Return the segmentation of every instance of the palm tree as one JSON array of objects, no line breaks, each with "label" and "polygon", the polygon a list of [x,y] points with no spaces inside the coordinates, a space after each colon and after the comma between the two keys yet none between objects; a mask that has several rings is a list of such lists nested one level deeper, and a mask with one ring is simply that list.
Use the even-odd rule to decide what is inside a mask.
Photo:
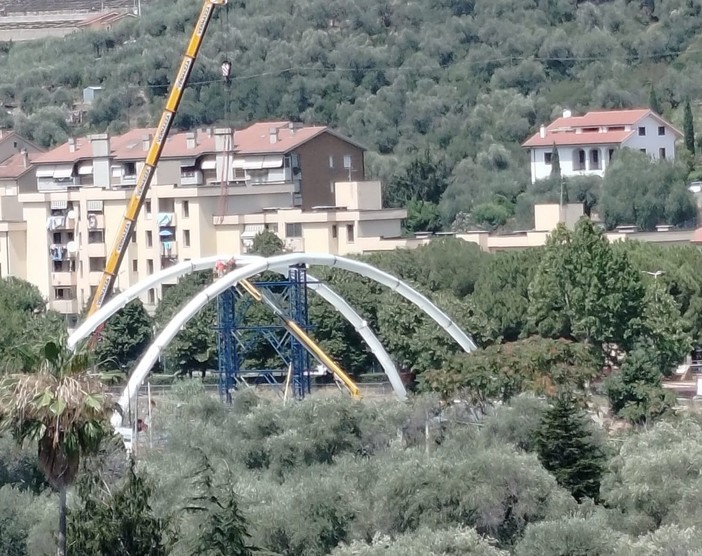
[{"label": "palm tree", "polygon": [[65,345],[65,337],[58,341],[49,341],[39,349],[19,349],[15,369],[19,368],[22,372],[15,372],[0,379],[0,432],[10,432],[18,444],[37,443],[39,467],[50,484],[59,494],[59,517],[58,556],[66,556],[66,493],[76,476],[82,456],[94,454],[98,451],[102,440],[111,435],[110,416],[116,407],[100,378],[90,372],[91,362],[88,352],[84,350],[71,351]]}]

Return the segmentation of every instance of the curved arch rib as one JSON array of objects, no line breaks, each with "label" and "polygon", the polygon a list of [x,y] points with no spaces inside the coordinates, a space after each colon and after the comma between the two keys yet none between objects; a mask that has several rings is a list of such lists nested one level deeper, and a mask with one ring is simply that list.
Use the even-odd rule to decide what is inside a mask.
[{"label": "curved arch rib", "polygon": [[[176,278],[195,271],[211,269],[221,260],[228,260],[230,256],[211,256],[177,264],[153,275],[115,296],[98,311],[86,319],[68,338],[68,348],[72,349],[114,314],[145,291],[169,279]],[[359,334],[377,359],[391,383],[395,393],[401,400],[406,398],[406,390],[396,367],[390,356],[365,320],[337,293],[330,287],[308,274],[307,287],[318,294],[340,312]],[[258,256],[240,255],[235,258],[245,264],[255,261],[263,261],[263,257]],[[272,265],[269,270],[281,273],[288,268],[286,264]]]},{"label": "curved arch rib", "polygon": [[[399,279],[372,266],[362,262],[327,254],[292,253],[258,261],[252,261],[244,267],[236,269],[216,281],[194,297],[166,326],[144,354],[132,374],[119,401],[122,408],[126,408],[162,351],[189,320],[196,314],[210,301],[240,280],[251,277],[280,265],[287,266],[303,263],[313,265],[336,267],[365,276],[392,289],[413,303],[425,312],[459,343],[464,350],[468,352],[475,350],[475,343],[455,324],[452,319],[421,294]],[[116,413],[112,422],[117,426],[121,423],[121,416]]]}]

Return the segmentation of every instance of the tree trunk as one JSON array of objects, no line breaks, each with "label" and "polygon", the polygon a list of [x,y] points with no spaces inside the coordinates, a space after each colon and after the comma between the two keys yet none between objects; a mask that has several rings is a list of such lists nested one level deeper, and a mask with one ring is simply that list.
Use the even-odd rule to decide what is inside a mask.
[{"label": "tree trunk", "polygon": [[57,556],[66,556],[66,543],[67,521],[66,519],[67,515],[67,506],[66,502],[67,488],[66,486],[62,486],[59,491],[59,522],[58,541]]}]

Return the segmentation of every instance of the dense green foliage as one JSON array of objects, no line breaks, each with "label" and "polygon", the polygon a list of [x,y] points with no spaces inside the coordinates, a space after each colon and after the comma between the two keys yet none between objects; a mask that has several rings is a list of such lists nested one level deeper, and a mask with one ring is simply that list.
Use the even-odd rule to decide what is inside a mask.
[{"label": "dense green foliage", "polygon": [[[692,100],[691,121],[700,91],[702,68],[696,31],[702,22],[702,14],[695,2],[679,0],[638,1],[422,0],[414,4],[307,0],[293,5],[279,1],[231,3],[216,12],[175,122],[180,129],[228,121],[235,124],[283,118],[329,124],[368,146],[367,166],[371,177],[380,177],[386,185],[386,201],[409,207],[409,230],[433,230],[455,222],[490,227],[527,223],[524,209],[534,200],[526,156],[519,144],[562,109],[615,108],[650,106],[683,128],[683,106]],[[19,108],[13,116],[3,116],[2,123],[47,146],[64,140],[70,135],[92,130],[120,132],[132,126],[154,124],[176,71],[199,7],[198,2],[157,0],[144,7],[144,17],[121,22],[108,31],[82,31],[65,39],[5,44],[0,54],[0,97],[5,105]],[[66,116],[86,85],[103,86],[82,128],[70,128]],[[221,81],[218,68],[224,58],[234,62],[230,88]],[[694,134],[686,133],[688,148],[694,153]]]},{"label": "dense green foliage", "polygon": [[141,301],[137,299],[130,302],[119,312],[108,320],[100,333],[98,342],[96,346],[96,356],[102,367],[108,370],[129,370],[137,361],[152,340],[153,321],[146,311]]}]

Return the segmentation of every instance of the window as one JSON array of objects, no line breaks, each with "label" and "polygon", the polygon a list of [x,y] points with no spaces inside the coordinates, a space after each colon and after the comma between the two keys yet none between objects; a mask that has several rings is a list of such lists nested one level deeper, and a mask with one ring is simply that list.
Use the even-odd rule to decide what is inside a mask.
[{"label": "window", "polygon": [[135,228],[132,232],[131,243],[136,243],[137,241],[137,233]]},{"label": "window", "polygon": [[666,135],[665,130],[665,126],[659,126],[658,129],[658,135],[660,136],[664,136]]},{"label": "window", "polygon": [[99,244],[104,243],[104,230],[90,230],[88,233],[88,244]]},{"label": "window", "polygon": [[329,168],[332,169],[334,168],[334,157],[333,155],[329,155]]},{"label": "window", "polygon": [[355,240],[354,226],[353,224],[349,224],[348,226],[347,224],[347,241],[352,244]]},{"label": "window", "polygon": [[550,152],[546,152],[548,153],[544,153],[544,163],[547,165],[551,165],[552,163],[552,153]]},{"label": "window", "polygon": [[190,230],[183,230],[183,242],[185,247],[190,247],[191,241],[190,234]]},{"label": "window", "polygon": [[666,149],[664,148],[659,148],[659,157],[661,160],[665,160],[666,158]]},{"label": "window", "polygon": [[264,229],[267,231],[277,234],[278,230],[278,225],[275,223],[268,223],[264,225]]},{"label": "window", "polygon": [[646,136],[646,128],[643,126],[639,127],[638,128],[638,135],[641,136]]},{"label": "window", "polygon": [[151,275],[154,271],[154,263],[153,259],[147,259],[147,274]]},{"label": "window", "polygon": [[302,238],[302,227],[301,223],[286,223],[286,238]]},{"label": "window", "polygon": [[336,239],[338,236],[338,230],[337,225],[332,225],[332,238]]},{"label": "window", "polygon": [[100,272],[104,269],[106,265],[106,261],[104,257],[89,257],[89,272]]},{"label": "window", "polygon": [[135,177],[136,175],[136,163],[134,162],[125,162],[123,165],[123,175],[126,177]]},{"label": "window", "polygon": [[615,149],[609,149],[609,160],[611,161],[613,158],[615,153]]},{"label": "window", "polygon": [[181,207],[182,209],[182,215],[185,219],[189,217],[189,202],[188,200],[184,200]]},{"label": "window", "polygon": [[644,148],[640,149],[640,153],[641,152],[645,154],[647,153],[647,150]]},{"label": "window", "polygon": [[132,262],[132,268],[133,272],[138,272],[138,261],[137,259],[133,259]]},{"label": "window", "polygon": [[64,299],[66,296],[66,292],[64,288],[54,288],[54,295],[55,299]]},{"label": "window", "polygon": [[148,290],[147,299],[148,297],[148,304],[153,305],[155,304],[155,290],[152,288]]},{"label": "window", "polygon": [[153,243],[153,236],[152,231],[146,231],[146,246],[148,247],[152,247]]},{"label": "window", "polygon": [[335,192],[335,183],[336,182],[332,181],[330,183],[330,190],[333,195]]},{"label": "window", "polygon": [[352,167],[352,156],[350,155],[344,155],[343,161],[344,167],[344,169],[351,169]]},{"label": "window", "polygon": [[150,199],[145,202],[144,208],[146,214],[149,215],[151,214],[152,207]]},{"label": "window", "polygon": [[53,235],[53,243],[56,244],[60,244],[61,242],[61,233],[59,232],[54,232]]}]

